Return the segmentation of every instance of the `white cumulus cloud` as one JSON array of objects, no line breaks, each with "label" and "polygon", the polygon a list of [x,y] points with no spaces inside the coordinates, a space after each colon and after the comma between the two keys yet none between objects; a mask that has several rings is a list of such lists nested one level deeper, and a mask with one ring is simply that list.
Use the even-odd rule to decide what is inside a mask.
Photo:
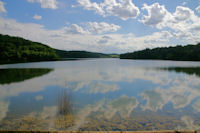
[{"label": "white cumulus cloud", "polygon": [[114,32],[118,30],[119,28],[120,30],[120,26],[118,25],[113,24],[109,24],[105,22],[99,22],[101,23],[95,22],[88,22],[86,25],[89,31],[91,32],[100,34],[106,32]]},{"label": "white cumulus cloud", "polygon": [[71,26],[63,27],[55,30],[51,30],[45,29],[43,25],[31,23],[20,23],[13,19],[7,19],[0,17],[0,30],[2,34],[6,34],[14,36],[18,36],[34,41],[40,42],[48,45],[55,48],[69,50],[83,50],[99,52],[112,53],[117,53],[130,52],[136,50],[140,50],[146,48],[151,48],[165,46],[169,46],[169,40],[172,36],[169,31],[156,32],[149,35],[137,37],[131,33],[126,34],[114,33],[96,34],[103,32],[110,32],[106,30],[94,31],[87,27],[87,23],[80,26],[76,24],[72,24]]},{"label": "white cumulus cloud", "polygon": [[97,13],[103,15],[105,13],[100,5],[101,4],[99,4],[95,2],[92,3],[90,0],[77,0],[77,2],[81,5],[79,6],[83,6],[84,9],[89,10],[93,10]]},{"label": "white cumulus cloud", "polygon": [[172,34],[176,37],[177,40],[180,40],[184,42],[185,43],[196,43],[200,41],[200,17],[199,17],[196,15],[195,15],[194,11],[187,7],[179,6],[177,6],[175,12],[172,13],[167,10],[164,5],[160,5],[159,3],[155,3],[151,5],[146,5],[145,3],[142,9],[147,10],[148,14],[149,15],[143,15],[142,19],[139,21],[147,25],[152,26],[158,28],[158,29],[169,28],[172,30]]},{"label": "white cumulus cloud", "polygon": [[41,8],[46,8],[55,9],[59,8],[57,6],[58,3],[57,0],[27,0],[28,2],[35,3],[36,2],[41,4]]},{"label": "white cumulus cloud", "polygon": [[113,24],[109,24],[105,22],[86,22],[88,23],[83,23],[82,26],[75,24],[70,25],[72,26],[65,27],[65,29],[67,33],[76,34],[101,34],[107,32],[116,32],[119,28],[120,30],[120,26]]},{"label": "white cumulus cloud", "polygon": [[153,26],[157,26],[158,28],[162,27],[162,22],[163,22],[168,19],[170,13],[167,11],[164,5],[160,5],[159,3],[155,3],[149,6],[145,4],[144,4],[142,9],[145,10],[147,10],[148,14],[149,15],[143,15],[142,19],[140,21],[145,24],[148,25]]},{"label": "white cumulus cloud", "polygon": [[196,9],[197,12],[200,13],[200,7],[199,5]]},{"label": "white cumulus cloud", "polygon": [[117,16],[118,17],[122,19],[122,20],[126,20],[131,18],[135,18],[139,15],[140,11],[139,11],[138,7],[136,7],[132,1],[133,0],[119,0],[119,2],[118,2],[115,0],[105,0],[104,3],[106,11],[108,14],[109,15]]},{"label": "white cumulus cloud", "polygon": [[178,21],[184,21],[191,18],[191,17],[193,13],[194,12],[190,9],[186,7],[178,6],[177,5],[175,13],[173,15],[175,20]]},{"label": "white cumulus cloud", "polygon": [[67,27],[65,27],[65,29],[67,33],[76,34],[85,34],[89,33],[89,32],[85,30],[80,26],[76,24],[72,24],[71,26]]},{"label": "white cumulus cloud", "polygon": [[127,20],[129,19],[136,18],[139,14],[140,12],[138,7],[136,7],[132,1],[133,0],[118,0],[120,1],[112,0],[103,0],[105,1],[100,3],[92,2],[89,0],[77,0],[80,6],[87,10],[93,10],[97,13],[103,16],[116,16],[123,20]]},{"label": "white cumulus cloud", "polygon": [[7,12],[4,6],[4,4],[1,0],[0,2],[0,14],[2,12],[6,13]]}]

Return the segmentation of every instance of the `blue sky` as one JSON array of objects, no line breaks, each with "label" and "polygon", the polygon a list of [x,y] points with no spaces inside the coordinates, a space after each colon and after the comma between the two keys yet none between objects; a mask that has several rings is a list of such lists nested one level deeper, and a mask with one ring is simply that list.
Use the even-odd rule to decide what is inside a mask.
[{"label": "blue sky", "polygon": [[108,53],[121,53],[134,51],[149,48],[172,46],[179,44],[183,45],[200,42],[200,0],[153,0],[149,1],[141,0],[0,0],[0,34],[8,34],[14,36],[18,36],[35,41],[41,42],[55,48],[67,50],[83,50]]}]

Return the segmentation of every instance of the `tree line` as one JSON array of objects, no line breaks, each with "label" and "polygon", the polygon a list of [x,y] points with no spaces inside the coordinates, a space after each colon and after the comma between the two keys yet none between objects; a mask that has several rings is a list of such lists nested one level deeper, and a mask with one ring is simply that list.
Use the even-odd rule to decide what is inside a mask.
[{"label": "tree line", "polygon": [[46,45],[36,42],[29,41],[19,37],[13,37],[6,35],[1,35],[0,33],[0,63],[7,63],[24,62],[43,61],[54,60],[58,60],[59,58],[54,49]]},{"label": "tree line", "polygon": [[167,47],[160,48],[148,49],[143,50],[130,53],[121,54],[120,57],[120,59],[145,59],[166,60],[170,60],[187,61],[200,61],[200,43],[199,43],[195,45],[190,44],[185,46],[181,46]]},{"label": "tree line", "polygon": [[35,42],[18,37],[13,37],[8,35],[4,35],[0,34],[0,64],[10,63],[25,62],[45,61],[50,61],[59,60],[65,58],[106,58],[117,57],[117,55],[111,54],[105,54],[93,52],[83,51],[68,51],[55,49],[41,43]]}]

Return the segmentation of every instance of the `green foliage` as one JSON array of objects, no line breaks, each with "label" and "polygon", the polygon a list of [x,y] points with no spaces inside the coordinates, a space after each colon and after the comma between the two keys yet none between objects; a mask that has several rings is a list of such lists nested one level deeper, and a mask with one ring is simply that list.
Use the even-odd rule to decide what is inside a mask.
[{"label": "green foliage", "polygon": [[56,50],[57,55],[59,55],[59,57],[64,58],[111,58],[111,56],[107,54],[97,53],[93,52],[81,51],[68,51],[60,50]]},{"label": "green foliage", "polygon": [[120,57],[120,59],[148,59],[165,60],[171,60],[188,61],[200,61],[200,43],[199,43],[196,45],[178,46],[173,47],[157,48],[151,49],[147,49],[130,53],[121,54]]},{"label": "green foliage", "polygon": [[0,33],[0,64],[7,63],[25,62],[44,61],[54,60],[58,60],[59,58],[56,53],[54,49],[47,46],[43,44],[26,40],[22,38],[17,37],[13,37],[6,35],[1,35]]},{"label": "green foliage", "polygon": [[9,84],[15,82],[19,82],[29,79],[36,77],[38,77],[48,73],[52,71],[54,69],[40,68],[26,68],[20,69],[12,68],[10,69],[0,69],[0,84]]},{"label": "green foliage", "polygon": [[67,51],[54,49],[46,45],[36,42],[29,41],[19,37],[13,37],[6,35],[1,35],[0,33],[0,64],[10,63],[25,62],[45,61],[60,60],[58,59],[65,58],[110,58],[119,56],[117,55],[112,55],[99,53],[83,51]]},{"label": "green foliage", "polygon": [[119,54],[109,54],[111,58],[119,58]]}]

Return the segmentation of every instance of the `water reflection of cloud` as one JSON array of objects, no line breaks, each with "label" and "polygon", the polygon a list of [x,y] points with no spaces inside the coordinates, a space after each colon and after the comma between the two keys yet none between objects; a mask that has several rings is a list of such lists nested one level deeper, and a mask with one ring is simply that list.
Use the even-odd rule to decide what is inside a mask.
[{"label": "water reflection of cloud", "polygon": [[180,95],[176,94],[178,95],[174,95],[171,102],[173,103],[175,109],[176,108],[183,108],[188,105],[190,101],[187,99],[188,97],[184,95]]},{"label": "water reflection of cloud", "polygon": [[107,70],[102,74],[101,72],[102,77],[107,77],[105,78],[109,81],[116,82],[122,81],[123,82],[132,82],[137,79],[146,80],[150,81],[155,84],[157,84],[168,85],[171,81],[171,79],[166,77],[168,77],[168,74],[166,72],[158,71],[150,69],[140,68],[131,66],[127,66],[125,67],[115,67],[111,69],[113,70]]},{"label": "water reflection of cloud", "polygon": [[35,97],[35,101],[36,100],[38,101],[43,100],[43,96],[38,95]]},{"label": "water reflection of cloud", "polygon": [[80,128],[80,127],[86,123],[87,123],[86,118],[93,113],[101,112],[102,115],[103,113],[104,118],[110,119],[117,113],[119,113],[122,118],[125,117],[129,117],[132,111],[137,107],[138,103],[137,99],[134,97],[130,97],[123,95],[121,97],[114,99],[110,100],[108,99],[104,99],[94,104],[85,106],[84,108],[80,109],[80,110],[77,115],[77,120],[75,126],[70,129],[76,130]]},{"label": "water reflection of cloud", "polygon": [[144,99],[148,101],[146,103],[143,107],[144,110],[148,109],[153,111],[157,111],[158,109],[162,109],[163,106],[168,103],[172,103],[175,109],[183,108],[190,104],[194,99],[200,96],[200,89],[196,87],[196,86],[200,85],[200,79],[193,75],[189,76],[184,76],[178,77],[176,76],[172,77],[172,81],[169,83],[172,84],[168,87],[163,88],[161,84],[161,86],[150,91],[149,90],[144,92],[141,94]]},{"label": "water reflection of cloud", "polygon": [[[66,88],[68,88],[75,91],[81,91],[87,93],[94,94],[101,93],[105,93],[115,91],[120,89],[121,88],[117,85],[112,83],[111,85],[111,83],[107,83],[100,81],[84,81],[86,82],[81,81],[79,82],[71,82],[66,84]],[[85,90],[82,89],[84,88]]]},{"label": "water reflection of cloud", "polygon": [[[30,80],[26,80],[26,81],[19,83],[13,83],[9,85],[0,85],[0,98],[2,98],[2,99],[6,97],[12,96],[16,96],[21,93],[26,92],[37,92],[43,90],[49,83],[50,85],[53,79],[49,78],[51,77],[48,78],[46,76],[42,76],[42,77],[35,78]],[[51,76],[51,74],[49,75]],[[55,81],[54,82],[55,84]]]},{"label": "water reflection of cloud", "polygon": [[[55,122],[57,110],[57,106],[44,106],[42,110],[43,111],[37,112],[32,112],[27,115],[24,116],[24,118],[29,118],[29,117],[33,119],[34,120],[35,118],[35,122],[42,123],[40,124],[45,124],[45,129],[48,130],[54,130],[55,128]],[[39,125],[38,124],[39,128],[43,127],[44,129],[44,125]],[[31,125],[29,125],[30,127],[28,127],[29,129],[30,130]],[[32,130],[34,130],[33,128]],[[43,128],[42,130],[44,130]]]},{"label": "water reflection of cloud", "polygon": [[[96,67],[88,66],[89,67],[69,66],[70,67],[56,69],[52,72],[47,75],[29,80],[19,83],[15,83],[8,85],[0,85],[0,97],[15,96],[16,96],[20,93],[25,92],[35,92],[43,90],[46,86],[51,86],[51,85],[55,86],[66,87],[70,87],[74,88],[75,91],[79,90],[93,81],[98,81],[100,82],[95,84],[102,86],[103,81],[110,82],[112,82],[112,87],[111,91],[116,90],[118,90],[118,88],[115,84],[115,82],[120,82],[118,81],[127,82],[131,82],[137,79],[147,80],[152,82],[156,84],[160,84],[167,85],[171,80],[168,76],[166,72],[147,69],[141,68],[133,68],[133,66],[128,66],[124,67],[120,65],[118,66],[113,66],[111,63],[112,67],[108,65],[107,68],[101,68],[96,65]],[[94,93],[101,92],[99,93],[104,93],[109,92],[108,87],[108,83],[106,88],[106,86],[105,85],[105,90],[99,91],[102,87],[98,88],[93,89],[95,90],[90,90],[90,92]],[[79,83],[75,86],[70,86],[72,82],[77,83]],[[107,77],[106,79],[104,78]]]},{"label": "water reflection of cloud", "polygon": [[145,99],[147,101],[145,106],[142,106],[143,111],[144,110],[148,110],[146,109],[153,111],[157,111],[158,109],[162,109],[162,108],[164,105],[164,100],[159,92],[157,92],[153,90],[148,90],[144,92],[140,95],[144,98],[142,99]]},{"label": "water reflection of cloud", "polygon": [[117,113],[119,113],[121,117],[129,117],[134,108],[136,108],[138,104],[138,102],[136,98],[134,97],[130,97],[123,95],[117,99],[112,100],[108,102],[104,111],[106,118],[111,118]]},{"label": "water reflection of cloud", "polygon": [[89,87],[90,88],[89,93],[95,93],[93,94],[100,93],[105,93],[115,91],[120,89],[119,86],[118,86],[115,84],[108,84],[101,82],[92,82]]},{"label": "water reflection of cloud", "polygon": [[[179,74],[171,76],[167,71],[160,71],[153,69],[138,68],[138,67],[134,68],[131,66],[124,66],[126,67],[119,66],[115,66],[111,68],[103,69],[97,67],[83,68],[77,67],[72,67],[64,69],[56,69],[52,72],[45,76],[40,77],[25,81],[21,83],[15,83],[8,85],[0,85],[0,96],[2,99],[9,96],[16,96],[20,93],[25,92],[35,92],[43,90],[47,86],[56,85],[62,87],[68,88],[72,88],[76,91],[80,90],[85,86],[90,88],[89,93],[106,93],[112,91],[118,90],[120,88],[114,83],[119,81],[126,82],[131,82],[137,79],[146,80],[151,82],[160,86],[159,88],[153,90],[155,94],[159,93],[162,100],[158,101],[161,103],[154,103],[154,105],[150,104],[146,104],[146,109],[156,110],[168,102],[172,102],[175,108],[185,107],[185,104],[180,104],[182,97],[188,100],[186,103],[189,104],[195,97],[200,96],[200,89],[197,89],[200,84],[200,79],[193,75],[189,75]],[[147,101],[152,99],[156,97],[152,97],[148,98],[148,94],[143,94],[146,92],[142,92],[143,96]],[[167,88],[164,86],[171,85]],[[151,105],[155,107],[150,108]],[[166,89],[162,89],[163,86]],[[188,93],[192,93],[189,96]],[[105,77],[107,77],[105,82]],[[74,85],[71,83],[75,83]],[[99,82],[92,82],[97,81]]]},{"label": "water reflection of cloud", "polygon": [[43,107],[43,109],[41,113],[40,112],[41,118],[45,119],[54,117],[55,116],[57,111],[57,107],[55,106],[52,106],[48,107]]},{"label": "water reflection of cloud", "polygon": [[93,105],[88,105],[86,106],[78,112],[76,116],[77,120],[75,123],[75,124],[72,128],[71,126],[71,130],[76,130],[80,128],[86,121],[87,123],[86,119],[92,112],[96,112],[100,110],[103,106],[105,101],[103,100]]},{"label": "water reflection of cloud", "polygon": [[33,112],[29,113],[29,116],[36,117],[43,119],[46,119],[55,118],[57,111],[57,106],[44,106],[42,110],[43,111],[37,112]]},{"label": "water reflection of cloud", "polygon": [[[13,83],[9,85],[0,85],[0,101],[8,97],[16,96],[24,92],[38,92],[43,90],[48,86],[58,86],[64,88],[69,88],[75,92],[80,91],[84,93],[90,93],[92,94],[114,92],[120,89],[120,83],[117,82],[133,83],[133,81],[139,79],[144,81],[149,81],[157,87],[150,90],[141,91],[137,92],[145,101],[146,99],[146,104],[141,106],[143,110],[148,110],[155,111],[160,110],[168,103],[172,103],[174,108],[177,109],[183,108],[189,105],[194,100],[200,96],[200,78],[194,75],[187,75],[183,73],[170,72],[153,69],[146,69],[143,67],[135,67],[134,64],[129,63],[125,65],[123,64],[115,64],[112,62],[108,62],[105,66],[105,63],[91,61],[88,65],[73,65],[65,66],[65,68],[58,68],[54,71],[46,75],[19,83]],[[140,101],[133,97],[122,96],[122,97],[117,98],[110,101],[100,99],[100,101],[93,105],[88,105],[84,107],[78,112],[77,117],[81,117],[74,128],[79,128],[85,122],[87,117],[93,112],[102,111],[108,119],[114,116],[118,111],[121,116],[125,117],[129,116],[132,110],[137,107]],[[3,106],[0,106],[0,110],[5,110],[1,115],[3,119],[7,111],[9,103],[0,103]],[[199,99],[197,103],[196,101],[192,106],[195,110],[195,111],[200,112]],[[56,110],[53,108],[46,108],[44,107],[42,112],[48,112],[47,110]],[[114,105],[121,102],[123,103],[123,104],[115,106]],[[49,117],[44,114],[44,118]],[[55,115],[53,111],[51,115]],[[121,101],[128,101],[125,103]],[[35,99],[41,99],[40,97]],[[148,89],[148,85],[146,88]],[[123,89],[122,87],[120,91]]]},{"label": "water reflection of cloud", "polygon": [[[111,83],[122,81],[127,82],[131,82],[135,80],[136,79],[148,80],[153,82],[153,83],[166,85],[170,82],[170,78],[167,77],[167,73],[161,71],[159,72],[151,70],[149,70],[141,68],[134,68],[134,70],[132,66],[126,66],[125,68],[121,66],[115,66],[111,68],[105,68],[107,69],[97,67],[93,67],[85,68],[79,67],[75,66],[77,67],[72,67],[64,69],[56,69],[52,72],[47,75],[29,80],[19,83],[15,83],[8,85],[0,85],[0,97],[15,96],[16,96],[20,93],[25,92],[35,92],[43,90],[46,86],[56,85],[62,87],[67,87],[72,82],[76,82],[79,84],[73,88],[77,90],[81,89],[84,86],[89,84],[92,81],[97,81],[104,82],[105,80],[108,82],[113,82]],[[109,78],[105,79],[105,76]],[[104,92],[109,92],[105,90]],[[116,86],[113,88],[117,88]],[[92,91],[90,92],[94,92],[96,91]],[[101,73],[103,72],[104,74]]]},{"label": "water reflection of cloud", "polygon": [[9,102],[0,101],[0,121],[4,118],[6,117],[7,111],[8,113]]},{"label": "water reflection of cloud", "polygon": [[195,123],[193,118],[189,116],[185,115],[186,116],[182,116],[181,119],[181,120],[184,124],[184,126],[179,126],[177,127],[179,131],[180,130],[199,130],[200,128],[200,126],[196,124]]},{"label": "water reflection of cloud", "polygon": [[193,108],[196,112],[200,112],[200,99],[198,99],[192,106]]},{"label": "water reflection of cloud", "polygon": [[75,82],[66,82],[65,88],[69,88],[71,90],[78,91],[85,86],[88,86],[90,83],[90,81],[78,81],[80,82],[77,81]]}]

